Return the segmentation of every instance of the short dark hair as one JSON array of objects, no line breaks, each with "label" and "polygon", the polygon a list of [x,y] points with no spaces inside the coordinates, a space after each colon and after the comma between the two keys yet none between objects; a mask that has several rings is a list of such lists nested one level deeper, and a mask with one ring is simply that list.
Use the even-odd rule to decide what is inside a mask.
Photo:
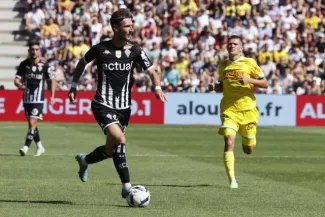
[{"label": "short dark hair", "polygon": [[40,43],[36,40],[32,40],[28,42],[28,47],[30,48],[35,45],[40,46]]},{"label": "short dark hair", "polygon": [[228,42],[229,41],[233,39],[239,39],[243,45],[243,41],[241,36],[237,35],[232,35],[228,38]]},{"label": "short dark hair", "polygon": [[111,26],[119,25],[122,20],[126,18],[131,18],[133,21],[133,16],[129,10],[125,8],[123,8],[118,10],[113,13],[110,19]]}]

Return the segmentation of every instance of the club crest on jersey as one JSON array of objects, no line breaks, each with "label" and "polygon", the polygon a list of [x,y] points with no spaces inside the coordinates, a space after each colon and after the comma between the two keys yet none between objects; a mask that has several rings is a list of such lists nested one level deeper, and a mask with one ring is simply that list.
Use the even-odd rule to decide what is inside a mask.
[{"label": "club crest on jersey", "polygon": [[34,73],[37,69],[37,67],[35,66],[34,67],[33,65],[32,70]]},{"label": "club crest on jersey", "polygon": [[38,66],[38,70],[41,71],[42,71],[42,66]]},{"label": "club crest on jersey", "polygon": [[131,53],[131,51],[127,49],[125,51],[126,56],[129,57]]},{"label": "club crest on jersey", "polygon": [[121,50],[116,50],[115,54],[117,58],[121,58],[122,54]]}]

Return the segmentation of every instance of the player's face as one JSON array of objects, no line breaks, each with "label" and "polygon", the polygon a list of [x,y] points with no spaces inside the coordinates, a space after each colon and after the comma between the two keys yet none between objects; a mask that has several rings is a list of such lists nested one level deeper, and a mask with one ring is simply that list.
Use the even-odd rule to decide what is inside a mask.
[{"label": "player's face", "polygon": [[32,59],[35,59],[40,57],[40,47],[37,45],[33,45],[29,50],[29,54]]},{"label": "player's face", "polygon": [[120,39],[125,40],[129,40],[129,39],[131,36],[133,32],[133,23],[131,18],[126,18],[122,20],[118,29],[117,33]]},{"label": "player's face", "polygon": [[229,55],[231,58],[239,56],[242,52],[243,51],[243,47],[241,42],[240,39],[233,39],[229,40],[229,41],[227,45],[227,48]]}]

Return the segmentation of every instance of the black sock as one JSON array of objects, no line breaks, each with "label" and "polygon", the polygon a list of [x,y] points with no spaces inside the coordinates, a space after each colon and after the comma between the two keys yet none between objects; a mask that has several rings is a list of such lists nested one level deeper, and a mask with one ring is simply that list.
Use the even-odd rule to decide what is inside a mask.
[{"label": "black sock", "polygon": [[36,128],[35,131],[34,139],[35,143],[38,143],[40,141],[40,137],[38,128]]},{"label": "black sock", "polygon": [[106,154],[105,150],[105,146],[100,146],[98,147],[92,152],[87,155],[86,155],[85,159],[88,164],[92,164],[100,162],[110,157]]},{"label": "black sock", "polygon": [[129,170],[128,169],[125,156],[125,144],[121,143],[122,144],[117,144],[114,150],[113,157],[114,164],[117,172],[119,175],[120,179],[122,183],[126,183],[130,182]]},{"label": "black sock", "polygon": [[29,128],[27,133],[25,142],[25,146],[30,147],[32,141],[33,141],[35,134],[35,130],[34,130],[31,128]]}]

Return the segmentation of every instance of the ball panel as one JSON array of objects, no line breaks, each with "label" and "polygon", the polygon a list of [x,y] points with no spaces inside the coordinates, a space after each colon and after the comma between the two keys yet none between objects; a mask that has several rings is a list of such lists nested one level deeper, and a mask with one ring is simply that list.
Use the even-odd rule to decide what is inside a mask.
[{"label": "ball panel", "polygon": [[149,190],[145,187],[140,185],[136,185],[132,187],[130,193],[126,199],[127,199],[127,204],[128,202],[129,206],[136,207],[146,207],[150,202],[150,194]]}]

